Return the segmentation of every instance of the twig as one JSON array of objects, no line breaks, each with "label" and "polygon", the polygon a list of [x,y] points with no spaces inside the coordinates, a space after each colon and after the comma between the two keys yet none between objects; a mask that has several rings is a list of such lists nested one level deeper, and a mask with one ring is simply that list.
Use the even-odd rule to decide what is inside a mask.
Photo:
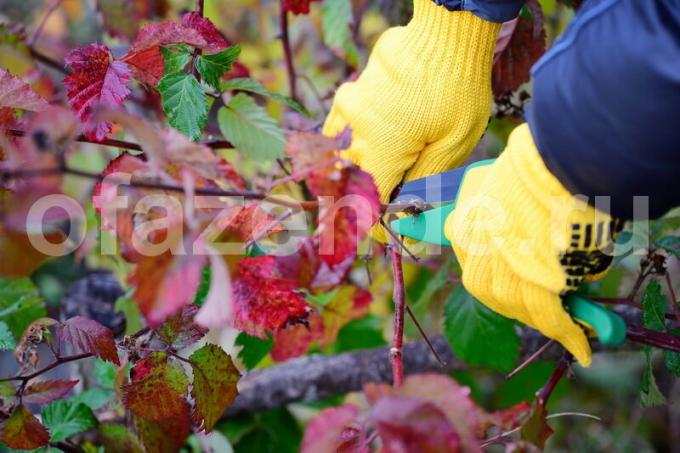
[{"label": "twig", "polygon": [[179,360],[189,364],[193,364],[190,360],[186,358],[181,356],[173,351],[172,351],[168,349],[167,350],[163,350],[153,351],[154,352],[164,352],[173,357]]},{"label": "twig", "polygon": [[245,248],[247,249],[267,235],[273,228],[281,222],[285,220],[293,214],[293,211],[289,209],[287,211],[280,215],[271,222],[256,235],[252,239],[247,242]]},{"label": "twig", "polygon": [[511,372],[506,376],[507,381],[508,380],[514,377],[518,373],[528,366],[528,365],[534,361],[544,352],[551,346],[554,344],[554,340],[550,340],[544,344],[527,358],[518,366]]},{"label": "twig", "polygon": [[200,17],[204,17],[204,0],[197,0],[196,5],[196,12],[198,13]]},{"label": "twig", "polygon": [[651,272],[651,264],[644,264],[647,262],[652,260],[647,259],[646,261],[643,261],[640,271],[631,291],[627,298],[633,301],[637,294],[642,284],[646,278]]},{"label": "twig", "polygon": [[671,301],[671,306],[677,322],[680,328],[680,307],[674,291],[672,282],[668,271],[666,271],[665,276],[665,280],[667,284],[668,291]]},{"label": "twig", "polygon": [[406,311],[411,319],[415,325],[421,336],[428,346],[433,355],[443,368],[446,364],[440,356],[434,347],[428,336],[425,332],[412,310],[408,304],[405,304]]},{"label": "twig", "polygon": [[[214,189],[207,188],[195,188],[195,195],[227,197],[241,197],[245,199],[258,200],[265,200],[271,203],[287,207],[293,209],[301,208],[305,210],[318,209],[319,203],[314,201],[293,202],[258,192],[254,192]],[[61,168],[57,167],[55,168],[9,171],[0,171],[0,180],[27,178],[60,174],[64,174],[100,181],[105,178],[101,174],[93,173],[71,168]],[[174,185],[143,181],[134,181],[128,182],[112,179],[110,183],[117,183],[121,186],[184,193],[184,187],[180,185]]]},{"label": "twig", "polygon": [[539,392],[537,396],[537,401],[539,405],[545,407],[555,388],[566,372],[568,371],[572,355],[565,351],[560,361],[545,385]]},{"label": "twig", "polygon": [[632,341],[671,351],[680,352],[680,337],[671,335],[634,325],[627,325],[627,338]]},{"label": "twig", "polygon": [[[106,138],[101,141],[96,141],[88,139],[85,135],[81,135],[76,138],[76,142],[94,144],[98,145],[114,147],[130,150],[142,151],[143,149],[141,145],[131,142],[122,140]],[[230,142],[223,140],[216,140],[214,141],[209,141],[201,144],[212,149],[224,149],[233,148],[233,146]],[[25,131],[14,129],[2,129],[8,135],[16,137],[21,137],[25,136]]]},{"label": "twig", "polygon": [[[622,298],[615,298],[593,297],[588,298],[593,301],[606,304],[621,305],[632,307],[642,311],[642,306],[638,303],[634,301],[628,299]],[[677,321],[680,326],[680,322],[674,314],[664,313],[665,319]]]},{"label": "twig", "polygon": [[281,38],[288,77],[290,97],[294,100],[298,102],[296,83],[296,75],[290,41],[288,21],[288,14],[284,8],[285,0],[280,0],[280,28]]},{"label": "twig", "polygon": [[392,368],[393,382],[394,387],[399,387],[402,385],[404,376],[402,352],[404,324],[405,298],[405,293],[401,255],[400,250],[394,242],[389,248],[391,257],[394,279],[393,297],[395,306],[394,327],[392,346],[390,349],[390,359]]},{"label": "twig", "polygon": [[60,5],[62,2],[62,0],[53,0],[53,1],[43,18],[32,34],[28,42],[28,46],[31,47],[34,45],[42,31],[48,19],[52,14]]},{"label": "twig", "polygon": [[27,375],[23,375],[1,378],[0,377],[0,382],[15,381],[19,381],[26,382],[40,375],[41,375],[62,364],[87,358],[94,355],[90,353],[83,353],[81,354],[62,357],[58,357],[55,361],[44,367]]},{"label": "twig", "polygon": [[37,61],[58,71],[64,74],[69,74],[69,72],[66,68],[64,64],[59,63],[59,62],[41,53],[31,46],[29,46],[29,52],[32,57]]},{"label": "twig", "polygon": [[335,164],[341,161],[341,159],[337,157],[334,157],[307,167],[285,177],[280,178],[272,182],[267,186],[267,190],[271,190],[273,188],[286,183],[304,178],[307,175],[311,173],[330,166]]},{"label": "twig", "polygon": [[379,222],[388,233],[393,240],[415,261],[419,261],[419,258],[412,253],[405,245],[404,243],[392,229],[385,222],[382,217],[379,220]]}]

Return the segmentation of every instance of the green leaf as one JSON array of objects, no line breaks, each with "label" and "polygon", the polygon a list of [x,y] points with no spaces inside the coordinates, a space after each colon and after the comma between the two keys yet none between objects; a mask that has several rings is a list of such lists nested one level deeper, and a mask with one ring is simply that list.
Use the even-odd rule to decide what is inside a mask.
[{"label": "green leaf", "polygon": [[0,351],[7,351],[12,350],[16,347],[16,343],[15,339],[10,330],[8,326],[4,321],[0,321]]},{"label": "green leaf", "polygon": [[93,374],[96,381],[101,387],[108,389],[113,389],[116,375],[116,367],[111,363],[99,359],[94,360],[94,370]]},{"label": "green leaf", "polygon": [[112,424],[109,423],[100,425],[99,432],[102,442],[105,447],[105,451],[110,452],[120,452],[143,453],[144,449],[140,443],[139,439],[124,425],[120,424]]},{"label": "green leaf", "polygon": [[656,241],[657,245],[673,255],[679,259],[680,259],[680,237],[676,236],[665,236]]},{"label": "green leaf", "polygon": [[243,155],[255,160],[273,160],[283,156],[286,143],[284,132],[277,126],[276,122],[262,107],[258,106],[252,98],[243,93],[239,93],[231,100],[227,106],[220,109],[218,113],[218,121],[221,132]]},{"label": "green leaf", "polygon": [[50,433],[50,440],[53,442],[61,441],[71,436],[88,430],[96,427],[98,423],[92,411],[89,407],[82,403],[76,404],[70,401],[57,400],[42,408],[41,417],[44,424]]},{"label": "green leaf", "polygon": [[138,304],[125,295],[118,298],[115,303],[114,308],[117,311],[123,312],[126,322],[125,335],[130,335],[142,329],[143,325],[142,320],[142,315],[140,310]]},{"label": "green leaf", "polygon": [[522,425],[520,431],[521,438],[535,445],[542,450],[545,448],[546,441],[551,437],[554,432],[551,427],[547,424],[547,412],[545,407],[534,403],[531,414],[527,420]]},{"label": "green leaf", "polygon": [[192,396],[195,401],[195,411],[194,418],[199,423],[203,421],[202,429],[207,432],[211,431],[215,423],[221,418],[225,411],[233,402],[238,394],[237,383],[240,378],[240,373],[233,363],[230,356],[219,346],[211,344],[207,344],[194,352],[189,358],[193,372]]},{"label": "green leaf", "polygon": [[252,370],[271,350],[273,347],[273,341],[270,339],[262,339],[242,332],[236,337],[235,344],[242,347],[238,354],[239,357],[248,370]]},{"label": "green leaf", "polygon": [[340,329],[334,348],[336,353],[365,349],[376,348],[387,344],[383,336],[382,325],[382,319],[374,315],[369,315],[364,318],[351,321]]},{"label": "green leaf", "polygon": [[208,104],[204,92],[196,78],[191,74],[179,72],[166,75],[159,81],[158,88],[162,98],[163,109],[168,117],[169,124],[196,142],[200,137],[202,129],[207,124]]},{"label": "green leaf", "polygon": [[107,405],[115,395],[115,391],[114,390],[95,387],[79,393],[68,400],[73,404],[79,404],[81,403],[87,406],[92,410],[97,410]]},{"label": "green leaf", "polygon": [[646,365],[640,386],[640,399],[642,407],[649,407],[663,405],[666,403],[666,399],[659,389],[653,372],[652,359],[653,351],[651,347],[644,347],[644,352],[646,360]]},{"label": "green leaf", "polygon": [[[666,367],[672,372],[678,376],[680,376],[680,353],[672,351],[664,350],[664,359]],[[673,335],[680,336],[680,329],[674,329],[669,332]]]},{"label": "green leaf", "polygon": [[434,276],[428,280],[427,284],[420,296],[415,302],[413,307],[428,307],[436,293],[443,288],[449,283],[449,272],[451,268],[452,260],[446,260],[442,265]]},{"label": "green leaf", "polygon": [[235,453],[269,452],[284,453],[295,453],[300,451],[300,446],[302,439],[302,431],[297,421],[287,408],[283,408],[256,414],[255,418],[255,422],[251,429],[241,435],[238,440],[233,445]]},{"label": "green leaf", "polygon": [[202,270],[201,280],[193,302],[195,305],[202,306],[206,299],[210,288],[211,273],[211,269],[208,263]]},{"label": "green leaf", "polygon": [[220,88],[220,80],[222,76],[231,70],[233,62],[235,62],[241,51],[240,46],[236,45],[216,54],[198,56],[194,63],[197,70],[203,79],[211,86],[217,90]]},{"label": "green leaf", "polygon": [[236,78],[222,82],[221,87],[222,91],[238,90],[242,91],[246,91],[277,100],[285,102],[294,109],[305,115],[309,116],[310,114],[308,110],[298,102],[286,96],[269,91],[262,83],[257,80],[250,78]]},{"label": "green leaf", "polygon": [[660,284],[655,280],[651,280],[647,286],[642,300],[643,316],[643,326],[650,329],[663,332],[665,329],[665,311],[667,303],[667,298],[662,292]]},{"label": "green leaf", "polygon": [[37,289],[29,278],[9,279],[0,278],[0,321],[6,323],[15,339],[20,337],[31,322],[47,315],[45,308],[44,302],[40,296]]},{"label": "green leaf", "polygon": [[460,285],[453,290],[446,304],[444,326],[445,335],[455,354],[469,365],[485,365],[503,371],[511,370],[515,364],[519,354],[520,340],[514,329],[514,324],[511,320],[493,312],[480,303]]},{"label": "green leaf", "polygon": [[162,47],[161,52],[164,62],[164,75],[171,73],[183,71],[186,65],[188,64],[192,57],[191,51],[186,45],[174,45],[176,46]]},{"label": "green leaf", "polygon": [[351,65],[355,67],[359,65],[358,53],[352,39],[350,26],[353,18],[351,0],[323,0],[322,11],[322,22],[324,43],[340,57],[345,60]]}]

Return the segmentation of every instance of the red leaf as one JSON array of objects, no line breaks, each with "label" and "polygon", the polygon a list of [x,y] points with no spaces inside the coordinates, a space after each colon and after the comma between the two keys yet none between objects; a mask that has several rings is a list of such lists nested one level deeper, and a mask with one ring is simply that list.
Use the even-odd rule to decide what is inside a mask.
[{"label": "red leaf", "polygon": [[170,317],[160,326],[156,330],[158,334],[164,343],[177,349],[181,349],[200,340],[209,330],[195,323],[194,318],[199,309],[197,305],[191,304],[183,307],[180,312]]},{"label": "red leaf", "polygon": [[375,424],[383,445],[384,453],[397,452],[408,452],[413,451],[433,453],[439,452],[443,453],[461,451],[461,441],[460,437],[442,410],[432,403],[406,397],[388,396],[378,401],[371,411],[370,416],[371,421]]},{"label": "red leaf", "polygon": [[421,374],[407,377],[402,387],[396,390],[397,395],[416,399],[434,404],[443,412],[460,437],[462,444],[468,448],[475,446],[473,450],[477,452],[480,441],[480,427],[488,423],[492,418],[470,398],[470,388],[462,386],[448,376],[435,374]]},{"label": "red leaf", "polygon": [[47,107],[48,103],[41,97],[27,84],[4,69],[0,67],[0,108],[7,107],[33,111],[41,111]]},{"label": "red leaf", "polygon": [[185,25],[170,21],[160,23],[152,23],[148,24],[141,29],[137,35],[127,55],[144,51],[155,47],[159,47],[181,43],[200,48],[205,48],[209,45],[199,31]]},{"label": "red leaf", "polygon": [[49,434],[45,427],[30,412],[23,404],[16,408],[12,414],[4,423],[0,432],[0,440],[11,448],[21,450],[33,450],[48,444],[49,442]]},{"label": "red leaf", "polygon": [[336,156],[337,151],[348,148],[351,142],[351,129],[348,128],[335,137],[328,137],[321,134],[317,134],[308,132],[294,132],[288,137],[285,152],[288,157],[292,159],[294,173],[303,172],[306,168],[318,163],[326,161]]},{"label": "red leaf", "polygon": [[356,422],[359,414],[359,410],[357,406],[350,404],[345,404],[341,406],[325,409],[313,418],[308,424],[305,430],[304,437],[302,442],[301,453],[331,452],[337,451],[340,447],[347,440],[343,438],[343,432],[352,424]]},{"label": "red leaf", "polygon": [[158,256],[144,256],[128,280],[135,288],[132,299],[136,301],[148,322],[152,326],[158,325],[187,305],[192,303],[200,283],[203,268],[206,262],[206,257],[191,254],[192,240],[188,238],[184,252],[169,250]]},{"label": "red leaf", "polygon": [[158,421],[179,416],[187,412],[188,407],[185,397],[188,391],[188,380],[182,368],[175,363],[169,363],[166,354],[161,352],[154,352],[144,359],[139,361],[131,371],[132,381],[121,386],[122,400],[125,405],[133,414],[151,421]]},{"label": "red leaf", "polygon": [[77,380],[64,381],[58,380],[46,381],[35,382],[26,387],[23,396],[23,402],[27,404],[46,404],[57,399],[59,399],[66,395],[79,381]]},{"label": "red leaf", "polygon": [[184,402],[184,409],[178,414],[171,417],[160,420],[153,421],[147,420],[141,417],[134,417],[135,424],[138,435],[147,452],[178,452],[185,444],[187,438],[191,431],[191,423],[189,412],[188,403]]},{"label": "red leaf", "polygon": [[338,175],[329,175],[324,172],[310,174],[308,186],[315,196],[332,197],[322,199],[319,211],[318,228],[314,236],[319,248],[319,256],[332,272],[327,273],[332,279],[323,283],[328,284],[336,284],[344,278],[357,256],[358,244],[366,238],[371,228],[378,220],[381,208],[378,192],[371,176],[357,167],[353,166],[334,171]]},{"label": "red leaf", "polygon": [[157,46],[142,51],[130,53],[124,56],[121,60],[131,66],[135,78],[141,82],[155,88],[164,74],[164,61],[159,47]]},{"label": "red leaf", "polygon": [[269,215],[257,204],[251,204],[247,206],[234,206],[228,210],[225,214],[221,215],[214,228],[218,234],[215,240],[218,243],[238,243],[244,245],[253,239],[266,233],[266,236],[283,231],[283,227],[280,223],[272,226],[272,222],[276,219]]},{"label": "red leaf", "polygon": [[295,280],[283,276],[282,269],[278,267],[276,258],[271,256],[243,258],[239,263],[233,285],[234,295],[235,325],[238,329],[255,336],[264,337],[266,332],[274,332],[287,324],[293,324],[307,318],[309,309],[304,298],[299,292],[299,283]]},{"label": "red leaf", "polygon": [[115,342],[111,330],[107,328],[95,321],[81,316],[76,316],[65,321],[58,326],[57,333],[59,339],[70,344],[78,353],[90,353],[97,357],[115,364],[120,365]]},{"label": "red leaf", "polygon": [[192,396],[195,402],[194,415],[195,422],[206,432],[211,431],[216,422],[223,416],[224,412],[233,402],[238,394],[237,383],[241,377],[240,373],[233,363],[231,357],[224,352],[221,347],[211,344],[207,344],[196,351],[189,357],[193,372]]},{"label": "red leaf", "polygon": [[531,18],[520,16],[516,27],[510,41],[493,66],[493,77],[492,81],[494,94],[499,95],[517,90],[523,83],[529,82],[530,76],[530,70],[534,63],[544,54],[546,49],[545,38],[545,31],[542,27],[536,36],[533,28],[537,25]]},{"label": "red leaf", "polygon": [[306,353],[313,342],[323,337],[324,330],[323,321],[319,315],[315,313],[303,322],[297,323],[284,327],[276,332],[273,338],[273,342],[274,346],[270,352],[272,359],[279,362],[300,356]]},{"label": "red leaf", "polygon": [[70,65],[74,72],[64,79],[69,103],[78,116],[85,125],[85,132],[89,139],[101,141],[111,130],[111,124],[104,121],[95,122],[91,121],[94,109],[98,105],[108,108],[116,108],[122,106],[125,99],[130,93],[127,84],[131,78],[129,68],[126,63],[114,60],[108,47],[94,43],[71,52],[65,58],[66,63]]},{"label": "red leaf", "polygon": [[309,14],[310,10],[310,3],[319,0],[285,0],[283,8],[285,12],[290,12],[297,15],[302,14]]},{"label": "red leaf", "polygon": [[228,43],[210,20],[200,16],[197,12],[192,12],[185,14],[182,18],[182,25],[196,30],[205,40],[207,44],[204,49],[212,53],[220,52],[228,47]]}]

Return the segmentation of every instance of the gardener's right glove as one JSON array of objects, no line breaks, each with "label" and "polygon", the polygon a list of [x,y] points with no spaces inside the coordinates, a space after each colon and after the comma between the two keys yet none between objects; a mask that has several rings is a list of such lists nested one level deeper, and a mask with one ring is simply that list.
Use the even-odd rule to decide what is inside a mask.
[{"label": "gardener's right glove", "polygon": [[577,288],[584,279],[598,277],[607,270],[612,260],[613,235],[620,230],[622,224],[570,194],[545,166],[535,145],[528,126],[524,123],[512,132],[506,149],[493,165],[472,169],[465,177],[455,209],[446,221],[445,234],[452,244],[463,270],[462,279],[466,289],[489,308],[503,315],[520,321],[561,343],[584,367],[591,364],[591,350],[583,328],[575,323],[563,307],[561,295]]}]

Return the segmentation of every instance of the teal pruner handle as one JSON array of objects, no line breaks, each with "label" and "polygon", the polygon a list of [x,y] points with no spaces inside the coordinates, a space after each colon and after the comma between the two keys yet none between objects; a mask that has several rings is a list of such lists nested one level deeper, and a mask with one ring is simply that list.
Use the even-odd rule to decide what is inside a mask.
[{"label": "teal pruner handle", "polygon": [[566,306],[572,317],[581,323],[593,329],[597,335],[599,342],[608,346],[620,346],[626,338],[626,325],[622,318],[613,312],[589,300],[574,294],[572,294],[566,297]]}]

